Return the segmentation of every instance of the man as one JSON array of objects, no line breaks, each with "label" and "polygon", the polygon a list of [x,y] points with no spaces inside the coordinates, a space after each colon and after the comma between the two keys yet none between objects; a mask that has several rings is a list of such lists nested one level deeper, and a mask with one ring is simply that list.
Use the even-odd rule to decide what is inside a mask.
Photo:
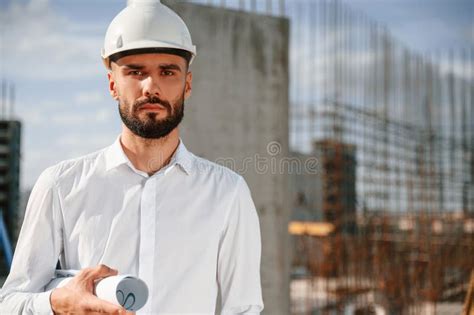
[{"label": "man", "polygon": [[[112,146],[80,158],[62,162],[44,171],[32,191],[10,274],[1,292],[0,314],[83,313],[123,313],[125,309],[99,299],[92,294],[95,280],[119,273],[136,275],[145,281],[150,291],[148,302],[139,313],[150,314],[214,314],[219,304],[223,314],[259,314],[263,308],[260,283],[260,234],[257,214],[247,186],[242,177],[229,170],[194,155],[187,150],[179,137],[179,124],[183,117],[184,101],[190,97],[192,88],[192,75],[188,68],[197,53],[186,25],[175,13],[155,0],[134,0],[113,20],[107,32],[102,56],[108,72],[110,94],[119,102],[119,111],[123,124],[122,133]],[[53,277],[58,258],[62,269],[82,270],[64,287],[44,292],[45,286]]]}]

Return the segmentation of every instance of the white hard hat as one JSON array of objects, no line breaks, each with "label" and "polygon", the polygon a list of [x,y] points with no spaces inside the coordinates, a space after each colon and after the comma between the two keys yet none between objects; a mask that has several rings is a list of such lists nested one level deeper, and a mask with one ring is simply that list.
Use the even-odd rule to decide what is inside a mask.
[{"label": "white hard hat", "polygon": [[115,54],[131,52],[131,53],[156,49],[157,51],[169,49],[173,49],[176,51],[185,51],[191,53],[190,64],[196,55],[196,47],[193,45],[189,31],[183,20],[173,11],[158,0],[129,0],[126,8],[121,11],[112,21],[107,30],[104,43],[101,54],[106,67],[110,69],[110,57]]}]

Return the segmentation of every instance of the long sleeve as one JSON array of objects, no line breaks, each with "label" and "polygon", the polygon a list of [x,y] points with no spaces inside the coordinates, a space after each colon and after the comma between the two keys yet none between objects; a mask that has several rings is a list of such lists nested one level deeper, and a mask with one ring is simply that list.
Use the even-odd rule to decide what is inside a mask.
[{"label": "long sleeve", "polygon": [[44,286],[52,279],[61,248],[61,227],[60,203],[56,186],[54,180],[54,168],[49,168],[42,173],[31,193],[15,252],[10,273],[0,293],[0,314],[52,314],[49,297],[51,292],[44,292]]},{"label": "long sleeve", "polygon": [[259,314],[263,309],[260,278],[261,238],[258,216],[248,187],[244,179],[240,177],[235,198],[228,215],[227,225],[222,235],[218,257],[218,282],[220,288],[222,315],[248,314],[249,315]]}]

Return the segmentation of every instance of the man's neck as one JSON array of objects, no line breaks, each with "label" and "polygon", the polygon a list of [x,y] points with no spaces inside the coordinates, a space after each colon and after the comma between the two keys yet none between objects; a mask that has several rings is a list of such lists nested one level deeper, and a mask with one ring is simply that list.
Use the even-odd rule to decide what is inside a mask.
[{"label": "man's neck", "polygon": [[123,151],[136,169],[147,173],[151,175],[158,171],[169,163],[171,158],[179,144],[179,131],[177,127],[169,134],[165,137],[158,139],[146,139],[133,134],[129,129],[124,126],[122,130],[121,138],[120,138]]}]

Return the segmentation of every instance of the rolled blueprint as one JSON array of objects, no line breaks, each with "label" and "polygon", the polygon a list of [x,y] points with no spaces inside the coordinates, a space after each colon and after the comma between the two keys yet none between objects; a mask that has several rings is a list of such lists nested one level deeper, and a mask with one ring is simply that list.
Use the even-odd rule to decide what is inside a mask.
[{"label": "rolled blueprint", "polygon": [[[95,283],[94,289],[94,293],[98,298],[123,307],[129,311],[136,311],[143,307],[146,303],[148,298],[148,287],[144,281],[131,275],[117,275],[101,279]],[[46,286],[46,290],[49,290],[61,287],[67,284],[78,271],[73,270],[56,270],[56,277]]]}]

